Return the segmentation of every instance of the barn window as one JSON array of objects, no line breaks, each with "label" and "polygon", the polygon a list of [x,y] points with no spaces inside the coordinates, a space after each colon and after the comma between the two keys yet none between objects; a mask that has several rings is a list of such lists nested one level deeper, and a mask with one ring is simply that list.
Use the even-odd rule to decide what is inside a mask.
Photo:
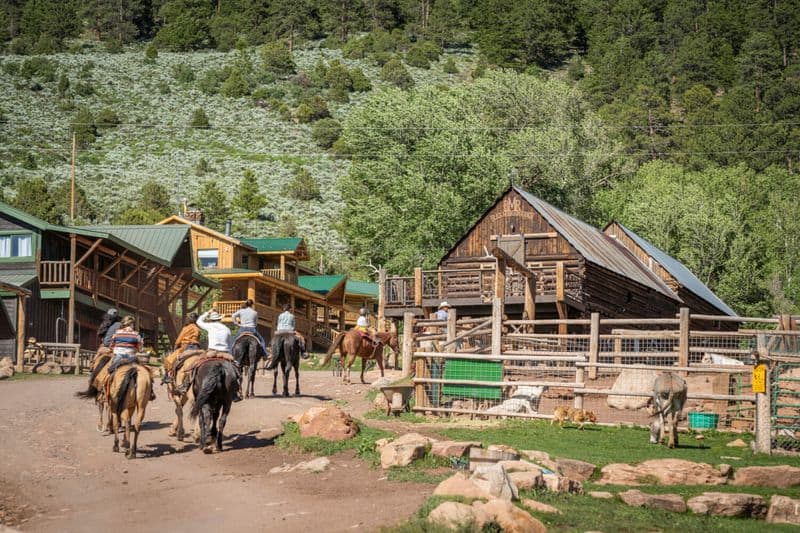
[{"label": "barn window", "polygon": [[198,256],[200,268],[203,269],[218,268],[219,250],[215,248],[216,249],[202,249],[198,250]]},{"label": "barn window", "polygon": [[0,258],[32,257],[32,234],[20,234],[18,235],[0,235]]}]

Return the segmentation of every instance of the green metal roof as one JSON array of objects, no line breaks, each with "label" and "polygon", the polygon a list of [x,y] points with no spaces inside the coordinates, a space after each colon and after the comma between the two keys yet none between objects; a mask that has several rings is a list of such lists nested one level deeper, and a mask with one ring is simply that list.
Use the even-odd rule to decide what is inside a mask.
[{"label": "green metal roof", "polygon": [[345,275],[319,275],[315,276],[298,276],[298,285],[303,288],[323,295],[328,293],[335,288],[345,279]]},{"label": "green metal roof", "polygon": [[347,294],[352,294],[368,296],[377,300],[379,296],[379,291],[378,284],[373,282],[368,282],[348,280],[346,284],[346,288],[345,290]]},{"label": "green metal roof", "polygon": [[260,274],[260,271],[256,270],[240,268],[227,268],[223,269],[204,269],[200,271],[204,276],[208,276],[228,274]]},{"label": "green metal roof", "polygon": [[85,228],[54,225],[16,208],[4,202],[0,202],[0,212],[5,214],[37,229],[40,231],[51,231],[63,233],[73,233],[93,237],[104,238],[108,235]]},{"label": "green metal roof", "polygon": [[246,238],[240,239],[242,243],[246,244],[255,248],[258,253],[280,252],[291,251],[296,251],[296,250],[302,241],[302,238],[296,237],[291,237],[287,238]]},{"label": "green metal roof", "polygon": [[13,271],[0,272],[0,282],[5,283],[19,287],[24,287],[34,279],[36,278],[36,270],[11,270]]},{"label": "green metal roof", "polygon": [[168,225],[140,225],[118,226],[110,225],[92,226],[85,229],[104,232],[136,248],[163,263],[171,264],[189,232],[189,225],[184,225],[172,224]]}]

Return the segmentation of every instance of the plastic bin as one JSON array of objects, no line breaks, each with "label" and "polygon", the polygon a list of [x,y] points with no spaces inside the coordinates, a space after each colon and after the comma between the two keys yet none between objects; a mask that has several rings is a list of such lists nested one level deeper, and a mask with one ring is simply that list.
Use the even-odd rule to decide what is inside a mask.
[{"label": "plastic bin", "polygon": [[692,429],[716,429],[719,419],[719,415],[715,413],[690,412],[688,415],[689,427]]}]

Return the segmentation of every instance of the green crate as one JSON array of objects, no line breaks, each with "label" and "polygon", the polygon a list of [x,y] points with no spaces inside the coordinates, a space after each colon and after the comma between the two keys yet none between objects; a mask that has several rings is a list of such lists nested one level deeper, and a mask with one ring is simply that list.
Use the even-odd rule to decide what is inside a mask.
[{"label": "green crate", "polygon": [[[444,380],[475,380],[495,382],[501,382],[503,378],[503,369],[502,362],[496,361],[463,360],[458,359],[450,359],[445,362],[444,375]],[[442,391],[443,395],[470,398],[500,400],[502,396],[502,391],[501,387],[474,385],[445,384]]]},{"label": "green crate", "polygon": [[710,413],[690,412],[688,415],[689,425],[691,429],[716,429],[719,419],[719,415],[715,413]]}]

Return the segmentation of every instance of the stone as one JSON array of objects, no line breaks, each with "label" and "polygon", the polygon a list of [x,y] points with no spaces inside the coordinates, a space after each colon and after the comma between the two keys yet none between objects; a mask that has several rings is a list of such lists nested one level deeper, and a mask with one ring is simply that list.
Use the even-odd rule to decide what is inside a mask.
[{"label": "stone", "polygon": [[469,468],[472,472],[481,466],[486,465],[496,464],[501,461],[512,461],[519,460],[519,455],[511,449],[507,447],[490,447],[486,449],[474,447],[471,447],[469,451]]},{"label": "stone", "polygon": [[546,452],[537,450],[521,450],[520,454],[535,462],[544,461],[550,461],[551,459],[550,455]]},{"label": "stone", "polygon": [[563,514],[560,510],[550,505],[530,499],[526,499],[521,502],[524,506],[534,511],[538,512],[554,514]]},{"label": "stone", "polygon": [[502,466],[506,471],[507,473],[520,472],[541,472],[541,468],[534,464],[526,461],[520,460],[514,460],[510,461],[500,461],[498,464]]},{"label": "stone", "polygon": [[534,489],[544,487],[543,473],[539,470],[536,471],[520,471],[508,473],[508,475],[511,480],[518,489]]},{"label": "stone", "polygon": [[471,441],[437,441],[432,444],[431,451],[431,455],[442,457],[462,457],[468,454],[470,449],[473,447],[481,448],[481,442]]},{"label": "stone", "polygon": [[762,496],[750,494],[732,493],[706,492],[701,495],[688,499],[687,504],[690,510],[697,514],[732,517],[740,517],[763,518],[767,511],[766,502]]},{"label": "stone", "polygon": [[373,404],[377,409],[381,410],[385,412],[388,406],[388,401],[384,394],[379,394],[374,397]]},{"label": "stone", "polygon": [[547,529],[541,522],[533,517],[528,513],[517,507],[507,500],[495,499],[486,503],[474,502],[472,506],[483,512],[488,519],[484,523],[490,520],[496,522],[504,533],[546,533]]},{"label": "stone", "polygon": [[461,503],[449,501],[442,503],[430,512],[427,521],[441,525],[449,529],[458,529],[472,524],[476,525],[485,521],[485,515],[475,507]]},{"label": "stone", "polygon": [[296,465],[289,470],[291,471],[301,471],[318,473],[326,470],[331,463],[327,457],[319,457],[309,461],[301,462]]},{"label": "stone", "polygon": [[726,444],[727,447],[730,447],[745,448],[748,446],[746,442],[740,438],[738,438]]},{"label": "stone", "polygon": [[520,454],[517,450],[512,447],[505,445],[499,444],[501,445],[492,445],[488,446],[487,451],[495,451],[504,453],[516,456],[516,459],[519,459]]},{"label": "stone", "polygon": [[392,438],[383,438],[375,441],[375,446],[377,450],[378,450],[393,440]]},{"label": "stone", "polygon": [[14,365],[13,361],[10,356],[5,356],[1,358],[0,359],[0,368],[9,367],[13,367]]},{"label": "stone", "polygon": [[549,491],[553,492],[562,493],[583,494],[583,487],[581,481],[573,480],[568,478],[554,473],[542,474],[544,485]]},{"label": "stone", "polygon": [[439,483],[433,493],[434,495],[443,496],[458,496],[473,499],[490,499],[493,497],[487,491],[473,483],[471,479],[467,477],[466,473],[459,472]]},{"label": "stone", "polygon": [[674,512],[685,512],[687,507],[682,497],[676,494],[647,494],[635,489],[632,489],[618,494],[623,502],[630,506],[641,507],[664,510]]},{"label": "stone", "polygon": [[622,391],[642,393],[646,396],[609,395],[607,398],[607,406],[617,409],[625,409],[632,410],[641,409],[647,406],[652,394],[653,384],[659,372],[650,370],[632,369],[623,369],[612,386],[610,391]]},{"label": "stone", "polygon": [[61,366],[53,361],[47,361],[36,367],[36,373],[41,374],[59,375],[63,373]]},{"label": "stone", "polygon": [[795,499],[779,495],[773,495],[770,500],[770,504],[766,519],[767,523],[784,523],[800,525],[800,499]]},{"label": "stone", "polygon": [[678,459],[657,459],[643,462],[637,465],[619,463],[609,464],[602,468],[599,484],[628,485],[632,486],[657,483],[663,485],[719,485],[727,483],[727,477],[707,463],[699,463]]},{"label": "stone", "polygon": [[612,493],[604,491],[589,491],[588,494],[591,497],[599,499],[612,499],[615,497]]},{"label": "stone", "polygon": [[558,472],[562,475],[571,479],[583,482],[588,480],[593,474],[596,469],[596,465],[583,461],[571,459],[557,459],[556,462]]},{"label": "stone", "polygon": [[358,424],[346,413],[337,407],[329,406],[316,410],[321,408],[312,408],[301,416],[298,422],[301,436],[306,437],[310,437],[314,436],[331,441],[340,441],[352,438],[358,433],[359,429]]},{"label": "stone", "polygon": [[[382,377],[377,379],[370,384],[370,389],[379,389],[386,386],[391,385],[393,381],[390,377]],[[381,393],[380,396],[384,396]]]},{"label": "stone", "polygon": [[416,459],[424,457],[427,448],[434,440],[416,433],[409,433],[403,435],[379,448],[381,457],[381,464],[382,468],[387,469],[396,466],[407,466]]},{"label": "stone", "polygon": [[518,493],[517,488],[504,469],[500,464],[494,464],[492,465],[483,465],[477,468],[470,478],[473,483],[480,488],[494,497],[510,501],[518,499]]},{"label": "stone", "polygon": [[0,367],[0,380],[4,379],[8,379],[14,375],[15,371],[13,367]]},{"label": "stone", "polygon": [[730,473],[732,472],[732,468],[731,465],[722,463],[718,467],[719,470],[721,475],[725,476],[726,478],[729,477]]},{"label": "stone", "polygon": [[744,467],[736,469],[732,484],[739,486],[753,486],[783,488],[791,487],[800,484],[800,468],[784,465],[779,465],[775,466],[760,466]]}]

